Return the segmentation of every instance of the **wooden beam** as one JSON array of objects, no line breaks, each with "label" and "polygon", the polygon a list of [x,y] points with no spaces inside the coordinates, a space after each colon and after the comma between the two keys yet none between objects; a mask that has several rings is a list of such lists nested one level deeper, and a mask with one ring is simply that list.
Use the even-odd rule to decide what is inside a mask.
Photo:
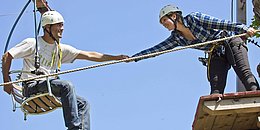
[{"label": "wooden beam", "polygon": [[214,101],[204,101],[204,105],[203,110],[211,115],[224,115],[236,113],[247,113],[260,112],[260,97],[251,97],[249,98],[245,98],[229,99],[221,100],[220,102]]}]

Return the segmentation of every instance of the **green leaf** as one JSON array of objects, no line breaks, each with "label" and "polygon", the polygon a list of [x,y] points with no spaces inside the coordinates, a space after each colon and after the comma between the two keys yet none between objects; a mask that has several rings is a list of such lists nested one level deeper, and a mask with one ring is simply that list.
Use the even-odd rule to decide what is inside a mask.
[{"label": "green leaf", "polygon": [[[259,30],[260,26],[260,20],[256,18],[256,16],[254,16],[254,19],[253,17],[252,22],[250,26],[251,27],[257,30]],[[260,33],[259,32],[255,34],[255,37],[258,38],[260,37]]]}]

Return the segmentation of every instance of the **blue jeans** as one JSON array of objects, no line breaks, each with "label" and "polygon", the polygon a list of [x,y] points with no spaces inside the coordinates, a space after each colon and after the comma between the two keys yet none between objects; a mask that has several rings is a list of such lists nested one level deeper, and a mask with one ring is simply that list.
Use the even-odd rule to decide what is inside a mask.
[{"label": "blue jeans", "polygon": [[[75,92],[74,87],[71,82],[65,80],[55,79],[50,79],[50,83],[52,92],[56,97],[60,97],[62,103],[63,115],[65,123],[65,125],[68,129],[69,130],[90,130],[90,116],[89,112],[90,108],[89,104],[84,98],[77,96]],[[24,96],[28,97],[33,94],[48,92],[47,86],[47,82],[46,80],[44,81],[31,81],[27,82],[24,86],[25,86],[24,93],[23,91]]]}]

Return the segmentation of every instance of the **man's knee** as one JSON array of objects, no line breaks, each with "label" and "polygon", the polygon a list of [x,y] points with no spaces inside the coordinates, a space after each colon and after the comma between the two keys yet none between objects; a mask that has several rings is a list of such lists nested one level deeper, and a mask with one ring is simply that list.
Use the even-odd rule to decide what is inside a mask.
[{"label": "man's knee", "polygon": [[89,103],[85,98],[81,97],[77,97],[79,105],[79,108],[82,108],[88,110],[90,109],[90,104]]},{"label": "man's knee", "polygon": [[60,82],[63,82],[61,83],[63,90],[64,91],[65,91],[69,92],[74,91],[74,87],[72,83],[72,82],[64,80]]}]

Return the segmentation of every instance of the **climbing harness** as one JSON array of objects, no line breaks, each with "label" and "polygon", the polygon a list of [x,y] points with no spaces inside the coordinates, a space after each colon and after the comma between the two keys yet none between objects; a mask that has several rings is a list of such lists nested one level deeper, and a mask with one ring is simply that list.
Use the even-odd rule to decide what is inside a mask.
[{"label": "climbing harness", "polygon": [[210,66],[210,62],[213,54],[213,51],[217,46],[215,43],[211,49],[210,49],[208,53],[207,66],[207,77],[209,81],[210,79],[210,74],[209,76],[210,69],[209,71]]},{"label": "climbing harness", "polygon": [[[227,43],[227,40],[219,42],[218,44],[213,44],[213,45],[209,50],[209,51],[205,53],[208,53],[207,64],[207,77],[210,82],[210,70],[211,60],[213,56],[213,55],[217,55],[218,57],[222,57],[224,55],[228,53],[231,53],[228,56],[228,57],[230,60],[230,64],[235,66],[236,65],[235,63],[235,59],[233,53],[233,52],[229,43],[230,40],[233,40],[231,39],[229,39]],[[226,31],[224,31],[220,34],[221,38],[226,38],[224,37],[228,36]]]},{"label": "climbing harness", "polygon": [[[213,56],[222,57],[225,55],[228,57],[226,57],[230,65],[235,66],[236,66],[234,55],[233,53],[234,53],[231,48],[231,46],[239,46],[239,47],[243,46],[244,40],[242,42],[238,42],[234,44],[235,43],[231,44],[230,45],[230,41],[233,39],[228,39],[230,40],[224,40],[220,42],[215,44],[213,42],[213,46],[207,51],[205,51],[205,56],[203,57],[199,57],[198,59],[203,65],[207,67],[207,77],[210,82],[210,75],[209,77],[210,71],[211,60]],[[226,37],[228,36],[226,31],[225,31],[221,33],[221,38]],[[246,49],[248,48],[245,45]]]}]

